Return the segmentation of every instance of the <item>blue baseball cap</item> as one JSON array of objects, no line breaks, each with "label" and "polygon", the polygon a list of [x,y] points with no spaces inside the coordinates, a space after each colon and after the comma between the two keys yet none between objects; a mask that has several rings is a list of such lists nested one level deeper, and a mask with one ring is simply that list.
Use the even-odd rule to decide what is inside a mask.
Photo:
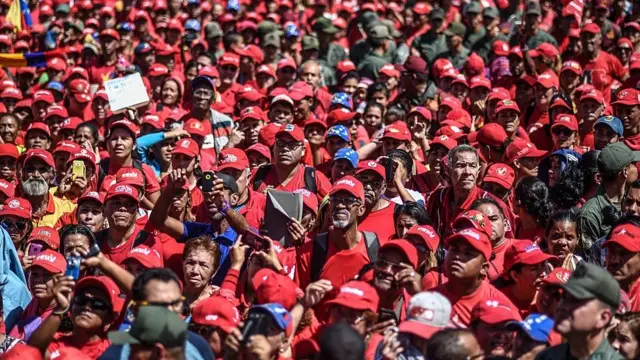
[{"label": "blue baseball cap", "polygon": [[357,152],[350,148],[343,148],[338,150],[334,156],[334,161],[336,161],[342,159],[348,160],[354,169],[357,168],[358,163],[359,161],[359,157]]},{"label": "blue baseball cap", "polygon": [[149,43],[145,42],[142,42],[136,46],[134,50],[134,54],[137,55],[139,55],[147,53],[152,51],[154,49],[153,48]]},{"label": "blue baseball cap", "polygon": [[59,92],[64,92],[64,86],[62,83],[55,81],[50,81],[45,88],[55,90]]},{"label": "blue baseball cap", "polygon": [[561,170],[564,170],[568,163],[575,163],[575,164],[579,163],[581,159],[581,155],[576,152],[572,150],[565,149],[561,149],[556,151],[551,154],[551,157],[555,155],[560,157],[561,161]]},{"label": "blue baseball cap", "polygon": [[286,331],[288,326],[291,322],[292,318],[290,314],[281,304],[277,303],[269,303],[265,304],[253,306],[251,310],[255,310],[262,311],[270,315],[280,330]]},{"label": "blue baseball cap", "polygon": [[604,124],[612,129],[619,136],[623,136],[623,126],[622,121],[618,117],[612,116],[602,116],[594,123],[594,128],[599,124]]},{"label": "blue baseball cap", "polygon": [[295,24],[288,24],[285,28],[285,37],[297,37],[300,35],[299,30]]},{"label": "blue baseball cap", "polygon": [[226,9],[229,10],[234,10],[237,12],[241,11],[240,10],[240,4],[238,0],[230,0],[227,2],[227,6]]},{"label": "blue baseball cap", "polygon": [[335,136],[339,137],[345,141],[346,142],[350,142],[350,135],[349,131],[345,126],[341,125],[334,125],[327,131],[325,135],[325,139],[327,139],[330,137]]},{"label": "blue baseball cap", "polygon": [[191,30],[197,32],[198,32],[201,30],[201,26],[199,21],[195,19],[190,19],[186,21],[185,26],[185,30]]},{"label": "blue baseball cap", "polygon": [[134,27],[132,23],[128,22],[122,22],[124,23],[119,23],[116,27],[117,30],[120,31],[132,32],[134,29]]},{"label": "blue baseball cap", "polygon": [[513,331],[522,330],[532,339],[538,342],[545,343],[549,343],[549,336],[554,327],[554,320],[545,315],[537,313],[532,313],[523,320],[525,321],[519,321],[509,322],[507,325],[507,329]]},{"label": "blue baseball cap", "polygon": [[337,92],[332,98],[332,102],[331,100],[330,108],[334,106],[335,105],[339,105],[344,107],[350,110],[352,109],[351,101],[351,97],[349,94],[342,92]]},{"label": "blue baseball cap", "polygon": [[203,85],[208,88],[215,89],[215,85],[214,80],[206,76],[197,76],[193,79],[192,84],[192,89],[196,90],[195,89]]},{"label": "blue baseball cap", "polygon": [[187,4],[190,5],[198,5],[200,4],[200,0],[187,0]]}]

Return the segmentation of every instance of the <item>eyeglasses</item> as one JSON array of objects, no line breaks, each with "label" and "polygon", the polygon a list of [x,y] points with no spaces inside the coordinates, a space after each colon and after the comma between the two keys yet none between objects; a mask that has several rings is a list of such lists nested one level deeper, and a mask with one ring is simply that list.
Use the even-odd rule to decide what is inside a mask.
[{"label": "eyeglasses", "polygon": [[302,146],[302,143],[300,142],[287,142],[281,139],[277,139],[279,140],[276,140],[276,145],[280,148],[292,150],[292,151],[296,149],[301,146]]},{"label": "eyeglasses", "polygon": [[189,326],[189,330],[195,333],[196,333],[204,338],[208,338],[211,333],[217,329],[216,327],[210,326],[200,325],[192,323]]},{"label": "eyeglasses", "polygon": [[101,311],[105,311],[110,309],[110,305],[101,299],[97,298],[91,298],[84,295],[80,295],[75,297],[74,302],[77,306],[83,307],[89,304],[92,309]]},{"label": "eyeglasses", "polygon": [[573,131],[567,128],[563,127],[556,127],[552,132],[553,134],[558,135],[570,136],[573,132]]},{"label": "eyeglasses", "polygon": [[6,230],[7,230],[11,228],[15,228],[21,231],[25,230],[27,226],[27,221],[25,220],[21,220],[15,221],[15,222],[9,219],[5,219],[0,222],[0,225]]},{"label": "eyeglasses", "polygon": [[369,186],[373,189],[379,189],[382,185],[384,182],[381,180],[373,180],[365,179],[361,177],[356,176],[356,179],[362,182],[362,183],[365,188],[368,186]]},{"label": "eyeglasses", "polygon": [[340,197],[330,196],[329,201],[335,205],[337,205],[341,204],[346,206],[349,207],[355,204],[356,203],[360,203],[360,200],[354,197]]},{"label": "eyeglasses", "polygon": [[391,267],[391,271],[394,273],[400,272],[404,268],[399,264],[390,262],[383,259],[380,259],[376,260],[375,265],[377,269],[385,269],[389,267]]}]

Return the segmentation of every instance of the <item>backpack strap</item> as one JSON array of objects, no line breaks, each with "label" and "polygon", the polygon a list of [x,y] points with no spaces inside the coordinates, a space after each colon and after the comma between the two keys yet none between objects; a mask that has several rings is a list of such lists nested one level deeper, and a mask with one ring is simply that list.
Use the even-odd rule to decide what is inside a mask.
[{"label": "backpack strap", "polygon": [[304,171],[304,176],[305,188],[315,195],[317,193],[316,176],[316,168],[312,167],[305,166]]},{"label": "backpack strap", "polygon": [[150,232],[144,230],[140,230],[137,235],[132,245],[132,248],[134,248],[145,243],[147,239],[150,234]]},{"label": "backpack strap", "polygon": [[374,262],[377,261],[378,252],[380,247],[379,240],[377,234],[372,232],[363,231],[367,252],[370,262]]},{"label": "backpack strap", "polygon": [[271,169],[272,164],[266,164],[259,167],[256,172],[253,179],[253,190],[257,192],[259,188],[262,184],[266,178],[268,174]]},{"label": "backpack strap", "polygon": [[317,281],[320,277],[322,270],[324,266],[328,250],[328,233],[324,232],[326,233],[321,233],[316,236],[313,243],[313,250],[311,256],[311,281]]}]

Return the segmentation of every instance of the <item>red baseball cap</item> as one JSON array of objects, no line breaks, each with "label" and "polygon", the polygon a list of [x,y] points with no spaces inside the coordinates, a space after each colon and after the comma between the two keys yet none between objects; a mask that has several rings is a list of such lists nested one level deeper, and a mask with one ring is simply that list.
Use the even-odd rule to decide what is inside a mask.
[{"label": "red baseball cap", "polygon": [[30,149],[26,151],[24,160],[23,164],[26,166],[27,163],[31,160],[35,158],[41,159],[42,160],[48,165],[52,167],[55,167],[55,163],[54,161],[51,153],[45,150],[39,149]]},{"label": "red baseball cap", "polygon": [[120,196],[125,196],[130,198],[136,201],[136,203],[139,203],[139,193],[135,186],[132,186],[127,184],[117,183],[116,184],[112,185],[107,192],[105,199],[105,203],[106,202],[115,197]]},{"label": "red baseball cap", "polygon": [[549,274],[542,279],[542,282],[546,284],[551,285],[561,286],[567,283],[568,280],[572,273],[572,271],[565,269],[561,267],[556,267],[558,268],[553,269]]},{"label": "red baseball cap", "polygon": [[172,151],[172,154],[183,154],[192,158],[196,157],[200,152],[198,144],[196,141],[190,138],[183,138],[178,140]]},{"label": "red baseball cap", "polygon": [[506,110],[511,110],[515,111],[519,114],[520,114],[520,110],[516,102],[513,101],[509,99],[505,99],[507,100],[502,100],[497,104],[495,112],[496,116],[499,112]]},{"label": "red baseball cap", "polygon": [[88,191],[83,194],[78,200],[78,205],[82,202],[86,200],[95,201],[101,204],[101,205],[105,203],[104,202],[105,194],[94,191]]},{"label": "red baseball cap", "polygon": [[492,252],[492,246],[489,237],[484,233],[477,230],[473,228],[467,228],[457,232],[445,239],[445,244],[448,248],[452,242],[459,241],[465,241],[471,246],[478,251],[484,256],[487,261],[491,258]]},{"label": "red baseball cap", "polygon": [[445,121],[450,120],[454,121],[463,126],[461,127],[471,128],[472,123],[472,119],[470,113],[465,110],[461,108],[457,108],[459,109],[454,109],[449,112],[446,117]]},{"label": "red baseball cap", "polygon": [[72,141],[64,140],[63,140],[58,143],[56,147],[53,151],[52,153],[55,154],[61,152],[65,152],[71,154],[79,150],[80,149],[80,145]]},{"label": "red baseball cap", "polygon": [[303,188],[295,190],[294,189],[293,193],[298,193],[302,195],[303,203],[303,205],[311,210],[316,215],[317,215],[318,209],[318,199],[316,195],[312,193],[308,190]]},{"label": "red baseball cap", "polygon": [[299,127],[293,124],[287,124],[284,126],[280,127],[280,128],[275,134],[276,138],[283,135],[283,134],[287,134],[291,136],[295,141],[301,142],[305,140],[305,138],[303,130]]},{"label": "red baseball cap", "polygon": [[498,163],[494,163],[487,168],[483,181],[486,182],[495,183],[499,185],[505,189],[510,190],[513,186],[515,179],[515,173],[513,169],[509,166],[505,164]]},{"label": "red baseball cap", "polygon": [[58,105],[52,105],[47,109],[46,114],[44,117],[45,121],[51,117],[56,116],[64,118],[68,118],[68,114],[67,109],[63,107]]},{"label": "red baseball cap", "polygon": [[327,115],[327,125],[330,127],[336,124],[348,121],[359,117],[360,114],[357,112],[353,112],[343,107],[332,111]]},{"label": "red baseball cap", "polygon": [[205,77],[218,79],[220,78],[218,70],[215,67],[207,65],[200,69],[199,73],[198,71],[198,76],[205,76]]},{"label": "red baseball cap", "polygon": [[48,90],[39,90],[34,93],[33,102],[34,103],[41,101],[45,102],[48,104],[53,104],[55,101],[53,94]]},{"label": "red baseball cap", "polygon": [[281,304],[285,309],[290,310],[294,307],[297,302],[297,286],[288,276],[279,274],[269,268],[263,268],[256,272],[251,281],[257,297],[257,304],[277,303]]},{"label": "red baseball cap", "polygon": [[269,162],[271,162],[271,156],[270,149],[266,146],[261,143],[256,143],[245,150],[245,152],[248,156],[249,152],[254,151],[258,153],[268,159]]},{"label": "red baseball cap", "polygon": [[277,70],[280,70],[284,68],[289,67],[293,68],[295,71],[297,68],[297,66],[294,60],[288,57],[285,57],[278,62],[277,66]]},{"label": "red baseball cap", "polygon": [[624,224],[614,228],[610,235],[609,239],[606,240],[602,246],[605,247],[609,246],[614,243],[617,244],[625,249],[630,252],[640,252],[640,241],[637,240],[640,239],[640,228],[631,224]]},{"label": "red baseball cap", "polygon": [[345,73],[351,71],[357,71],[357,69],[355,65],[352,61],[348,60],[344,60],[344,61],[339,62],[336,67],[337,70],[341,73]]},{"label": "red baseball cap", "polygon": [[640,91],[633,88],[627,88],[621,90],[617,93],[616,100],[612,105],[622,105],[635,106],[640,105]]},{"label": "red baseball cap", "polygon": [[240,119],[239,121],[241,122],[247,119],[253,119],[262,121],[266,123],[268,120],[267,116],[261,108],[257,106],[251,106],[244,108],[240,113]]},{"label": "red baseball cap", "polygon": [[423,240],[430,251],[435,252],[437,249],[440,242],[440,238],[433,228],[428,225],[415,225],[405,234],[405,238],[410,235],[417,236]]},{"label": "red baseball cap", "polygon": [[235,53],[227,52],[222,55],[219,60],[219,65],[221,66],[228,65],[232,65],[236,67],[239,67],[240,63],[240,57],[236,54]]},{"label": "red baseball cap", "polygon": [[565,61],[562,66],[560,73],[564,72],[565,71],[570,71],[574,73],[579,76],[581,76],[583,71],[582,67],[581,66],[577,61],[573,60],[568,60],[570,61]]},{"label": "red baseball cap", "polygon": [[190,119],[185,122],[184,129],[186,131],[191,135],[195,135],[199,136],[204,137],[207,135],[200,121],[196,119]]},{"label": "red baseball cap", "polygon": [[71,153],[71,155],[67,161],[67,164],[71,163],[75,160],[80,160],[84,159],[89,161],[90,164],[93,164],[94,169],[97,163],[97,158],[96,154],[89,150],[82,148],[78,148],[76,151]]},{"label": "red baseball cap", "polygon": [[391,64],[385,64],[378,72],[387,76],[395,78],[399,78],[400,76],[400,72]]},{"label": "red baseball cap", "polygon": [[113,312],[118,316],[123,309],[126,301],[126,296],[120,296],[120,289],[110,277],[106,276],[88,276],[82,278],[77,282],[75,290],[76,294],[85,288],[92,287],[96,287],[101,289],[109,296],[111,303]]},{"label": "red baseball cap", "polygon": [[65,257],[60,253],[56,251],[50,249],[46,249],[37,255],[30,266],[35,267],[40,267],[44,269],[48,272],[54,274],[66,272],[67,264]]},{"label": "red baseball cap", "polygon": [[428,108],[421,106],[417,106],[419,107],[413,107],[409,112],[407,115],[408,116],[412,114],[418,114],[422,116],[428,121],[432,121],[432,116],[431,112]]},{"label": "red baseball cap", "polygon": [[4,99],[5,98],[18,100],[22,100],[23,98],[22,93],[19,89],[11,87],[8,87],[3,90],[0,94],[0,98]]},{"label": "red baseball cap", "polygon": [[490,123],[484,125],[477,133],[476,138],[479,143],[490,146],[495,147],[499,147],[503,146],[508,137],[503,127],[496,123]]},{"label": "red baseball cap", "polygon": [[446,135],[439,135],[434,138],[430,144],[432,148],[435,145],[440,145],[444,146],[447,150],[451,150],[452,149],[458,145],[457,140]]},{"label": "red baseball cap", "polygon": [[191,322],[200,325],[215,327],[220,329],[228,334],[237,326],[240,320],[240,315],[236,307],[227,299],[219,296],[212,296],[198,303],[193,310],[191,318]]},{"label": "red baseball cap", "polygon": [[33,229],[28,238],[27,243],[34,241],[41,241],[48,245],[47,246],[53,250],[58,250],[60,243],[60,238],[58,232],[54,228],[47,226],[41,226]]},{"label": "red baseball cap", "polygon": [[513,46],[509,51],[508,57],[514,55],[520,58],[523,58],[522,50],[521,49],[519,46]]},{"label": "red baseball cap", "polygon": [[492,233],[492,224],[483,213],[477,210],[467,210],[454,219],[453,223],[451,225],[455,232],[468,228],[474,229],[483,233],[487,236],[490,237]]},{"label": "red baseball cap", "polygon": [[440,107],[441,107],[445,106],[450,108],[451,110],[459,108],[463,107],[462,106],[462,104],[459,99],[456,98],[451,96],[448,96],[443,99],[442,99],[440,103]]},{"label": "red baseball cap", "polygon": [[403,141],[411,141],[412,137],[405,123],[400,122],[396,122],[384,128],[382,139],[389,138],[398,140]]},{"label": "red baseball cap", "polygon": [[154,77],[167,76],[169,75],[169,71],[167,67],[163,64],[159,63],[155,63],[150,66],[148,73],[149,78],[150,77]]},{"label": "red baseball cap", "polygon": [[587,89],[589,90],[582,92],[581,96],[579,100],[581,102],[585,100],[590,99],[595,101],[600,104],[605,104],[605,100],[603,94],[598,90],[594,88],[590,89]]},{"label": "red baseball cap", "polygon": [[15,186],[11,183],[3,179],[0,179],[0,192],[4,194],[7,198],[10,198],[15,197]]},{"label": "red baseball cap", "polygon": [[305,82],[299,81],[291,85],[289,92],[289,97],[296,102],[308,97],[314,97],[313,87]]},{"label": "red baseball cap", "polygon": [[385,167],[381,165],[375,161],[371,160],[364,160],[359,162],[355,173],[356,175],[362,173],[366,171],[372,171],[379,175],[383,180],[386,179],[386,172]]},{"label": "red baseball cap", "polygon": [[65,130],[75,130],[79,125],[83,123],[83,120],[76,116],[65,119],[62,124],[62,129]]},{"label": "red baseball cap", "polygon": [[249,162],[248,158],[246,154],[242,149],[234,148],[226,148],[222,150],[221,149],[218,170],[221,171],[229,168],[239,170],[244,170],[249,168]]},{"label": "red baseball cap", "polygon": [[121,38],[119,34],[115,29],[109,28],[110,29],[105,29],[100,32],[100,37],[110,37],[115,39],[119,42]]},{"label": "red baseball cap", "polygon": [[535,145],[529,142],[522,139],[517,138],[512,142],[508,145],[505,151],[504,158],[505,163],[512,164],[514,160],[522,158],[541,158],[546,156],[548,152],[541,150],[537,149]]},{"label": "red baseball cap", "polygon": [[345,191],[349,193],[361,201],[363,205],[365,201],[364,189],[362,183],[353,176],[345,176],[333,184],[333,185],[329,193],[330,196],[335,194],[341,191]]},{"label": "red baseball cap", "polygon": [[529,51],[530,56],[533,58],[538,56],[542,56],[549,59],[553,59],[557,57],[559,53],[556,47],[549,43],[541,43],[536,49],[532,50]]},{"label": "red baseball cap", "polygon": [[408,241],[404,239],[395,239],[397,240],[388,241],[379,249],[379,253],[389,250],[393,249],[398,250],[403,254],[414,269],[418,267],[418,255],[416,247]]},{"label": "red baseball cap", "polygon": [[510,306],[494,299],[483,299],[474,306],[471,313],[471,321],[478,320],[484,323],[492,325],[500,324],[509,321],[522,321],[522,319],[518,312],[516,311]]},{"label": "red baseball cap", "polygon": [[0,157],[10,157],[16,159],[19,157],[19,152],[17,147],[13,144],[7,144],[4,143],[0,144]]},{"label": "red baseball cap", "polygon": [[492,87],[491,81],[483,76],[475,76],[470,79],[470,88],[473,89],[478,87],[482,87],[486,88],[490,90]]},{"label": "red baseball cap", "polygon": [[538,245],[529,240],[515,240],[512,244],[505,252],[504,265],[505,276],[512,267],[518,264],[532,265],[539,264],[550,259],[555,259],[556,257],[552,255],[544,253],[539,247]]},{"label": "red baseball cap", "polygon": [[[269,123],[261,129],[258,135],[259,142],[270,148],[274,145],[276,140],[276,135],[285,127],[278,123]],[[298,140],[301,141],[303,140]]]},{"label": "red baseball cap", "polygon": [[256,70],[256,74],[266,74],[273,78],[275,78],[277,77],[275,73],[271,67],[267,65],[260,65]]},{"label": "red baseball cap", "polygon": [[0,211],[0,216],[13,215],[25,219],[31,219],[32,212],[32,208],[30,202],[23,198],[13,197],[5,200],[4,205]]},{"label": "red baseball cap", "polygon": [[468,89],[469,85],[464,74],[457,74],[451,83],[451,85],[458,83],[465,85]]},{"label": "red baseball cap", "polygon": [[510,49],[508,44],[504,41],[500,40],[495,40],[492,46],[492,50],[495,55],[500,56],[508,56]]},{"label": "red baseball cap", "polygon": [[508,90],[502,87],[496,87],[491,90],[491,91],[487,100],[487,101],[498,100],[511,100],[511,96]]},{"label": "red baseball cap", "polygon": [[47,67],[48,69],[52,69],[58,71],[65,71],[67,66],[66,67],[66,62],[62,59],[58,57],[54,57],[54,58],[48,61],[47,62]]},{"label": "red baseball cap", "polygon": [[126,119],[122,119],[114,121],[109,125],[109,131],[112,132],[117,127],[122,127],[126,129],[130,132],[131,132],[134,139],[139,131],[138,125]]},{"label": "red baseball cap", "polygon": [[582,28],[582,32],[592,33],[595,34],[599,34],[601,31],[600,27],[597,24],[593,23],[586,23]]},{"label": "red baseball cap", "polygon": [[157,115],[151,114],[149,114],[142,117],[142,125],[147,124],[151,126],[155,129],[164,129],[165,125],[165,122]]},{"label": "red baseball cap", "polygon": [[158,268],[163,268],[163,261],[158,251],[145,245],[138,245],[129,251],[125,260],[134,260],[141,264],[145,269]]},{"label": "red baseball cap", "polygon": [[578,130],[578,124],[577,120],[574,115],[568,114],[561,114],[557,115],[551,127],[552,132],[554,128],[561,127],[565,127],[574,132]]},{"label": "red baseball cap", "polygon": [[376,313],[378,312],[379,300],[379,296],[376,290],[368,282],[354,280],[346,283],[341,286],[335,298],[330,300],[325,303],[327,306],[334,305],[339,305],[348,308],[363,311],[367,310]]},{"label": "red baseball cap", "polygon": [[537,78],[535,83],[539,84],[545,88],[553,88],[557,89],[559,86],[557,77],[552,75],[548,73],[541,73]]}]

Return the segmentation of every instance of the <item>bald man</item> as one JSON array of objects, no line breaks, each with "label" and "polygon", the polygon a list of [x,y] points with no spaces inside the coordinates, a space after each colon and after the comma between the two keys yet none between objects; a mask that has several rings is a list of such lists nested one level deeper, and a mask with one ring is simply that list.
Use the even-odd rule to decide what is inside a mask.
[{"label": "bald man", "polygon": [[299,75],[300,79],[313,87],[317,103],[314,112],[319,118],[327,114],[328,114],[332,98],[332,95],[325,89],[321,87],[322,81],[320,64],[314,60],[307,60],[300,68],[300,73]]}]

